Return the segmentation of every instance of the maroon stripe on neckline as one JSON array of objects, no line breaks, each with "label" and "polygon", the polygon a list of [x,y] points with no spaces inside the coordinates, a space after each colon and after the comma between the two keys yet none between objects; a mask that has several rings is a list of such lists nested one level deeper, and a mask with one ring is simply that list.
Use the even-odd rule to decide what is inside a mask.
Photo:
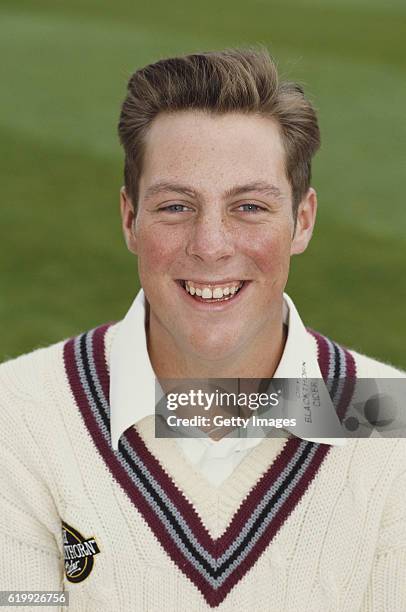
[{"label": "maroon stripe on neckline", "polygon": [[292,491],[280,510],[276,515],[258,541],[246,557],[229,576],[218,590],[211,589],[211,594],[206,599],[211,606],[216,607],[222,602],[231,590],[246,574],[251,569],[298,504],[314,478],[321,464],[329,452],[331,447],[328,445],[320,445],[317,450],[308,467],[299,482]]},{"label": "maroon stripe on neckline", "polygon": [[337,414],[341,422],[343,421],[351,400],[353,396],[355,387],[357,374],[356,373],[356,366],[354,358],[350,352],[346,347],[340,346],[343,350],[345,355],[346,365],[346,373],[345,377],[344,386],[341,397],[340,402],[337,408]]},{"label": "maroon stripe on neckline", "polygon": [[183,516],[185,516],[198,541],[208,550],[212,544],[212,540],[208,531],[196,510],[188,499],[183,491],[178,488],[173,480],[156,457],[151,452],[148,448],[138,432],[135,428],[130,428],[125,435],[127,440],[136,453],[148,468],[151,474],[162,488],[173,503],[180,511]]},{"label": "maroon stripe on neckline", "polygon": [[[354,392],[355,384],[357,375],[356,370],[356,366],[354,358],[346,346],[340,345],[344,353],[345,359],[345,366],[344,388],[342,392],[339,404],[336,408],[341,423],[345,415]],[[328,379],[329,367],[329,349],[327,339],[321,334],[310,328],[306,330],[317,340],[318,360],[321,373],[324,380]]]},{"label": "maroon stripe on neckline", "polygon": [[324,336],[314,330],[308,327],[307,330],[317,341],[318,362],[323,379],[325,380],[328,378],[329,370],[329,366],[330,360],[328,343]]},{"label": "maroon stripe on neckline", "polygon": [[[243,525],[251,515],[253,507],[255,507],[283,471],[298,449],[301,440],[297,438],[289,438],[272,463],[252,488],[232,517],[231,522],[226,531],[220,537],[217,542],[219,552],[218,557],[222,554],[239,534]],[[278,514],[282,512],[282,509]]]}]

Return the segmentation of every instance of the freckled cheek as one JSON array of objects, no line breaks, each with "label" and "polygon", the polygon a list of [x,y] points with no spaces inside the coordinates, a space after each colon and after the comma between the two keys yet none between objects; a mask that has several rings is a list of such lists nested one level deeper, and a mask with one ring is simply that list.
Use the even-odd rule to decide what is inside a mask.
[{"label": "freckled cheek", "polygon": [[182,249],[183,241],[178,232],[172,231],[161,232],[159,229],[153,227],[139,231],[137,237],[140,271],[144,269],[155,270],[162,270],[167,271],[168,267],[175,261]]},{"label": "freckled cheek", "polygon": [[240,240],[238,248],[246,257],[250,259],[261,272],[268,274],[272,272],[281,272],[289,267],[290,255],[290,243],[289,236],[273,235],[269,233],[253,236],[248,240]]}]

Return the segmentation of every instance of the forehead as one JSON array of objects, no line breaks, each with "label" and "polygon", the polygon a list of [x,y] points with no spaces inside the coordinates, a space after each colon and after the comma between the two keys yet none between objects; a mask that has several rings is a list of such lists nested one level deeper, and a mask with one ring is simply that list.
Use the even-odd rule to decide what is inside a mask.
[{"label": "forehead", "polygon": [[237,182],[272,181],[282,190],[290,190],[285,174],[285,153],[277,124],[272,119],[253,114],[231,113],[220,115],[206,113],[202,111],[183,111],[172,113],[162,113],[155,118],[147,134],[145,152],[140,183],[141,192],[153,182],[160,180],[186,181],[202,191],[222,190]]}]

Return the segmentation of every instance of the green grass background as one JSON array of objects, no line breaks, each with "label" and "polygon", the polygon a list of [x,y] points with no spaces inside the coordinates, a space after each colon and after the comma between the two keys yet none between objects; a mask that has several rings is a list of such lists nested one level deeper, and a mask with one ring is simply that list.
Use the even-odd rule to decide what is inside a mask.
[{"label": "green grass background", "polygon": [[308,252],[293,259],[288,289],[306,324],[353,348],[405,368],[406,212],[403,187],[406,153],[406,3],[402,0],[281,0],[170,2],[159,0],[142,4],[127,0],[0,0],[0,137],[1,169],[0,236],[0,361],[61,339],[106,321],[121,319],[137,291],[136,262],[124,247],[119,220],[118,193],[122,178],[122,156],[116,133],[116,124],[128,77],[136,68],[161,57],[181,53],[255,43],[265,43],[278,62],[283,76],[302,82],[319,110],[323,145],[314,163],[313,182],[319,193],[319,215],[315,234]]}]

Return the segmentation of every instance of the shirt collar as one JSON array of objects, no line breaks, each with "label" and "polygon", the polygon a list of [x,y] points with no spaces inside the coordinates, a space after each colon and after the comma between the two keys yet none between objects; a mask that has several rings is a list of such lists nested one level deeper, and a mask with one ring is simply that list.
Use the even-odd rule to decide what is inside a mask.
[{"label": "shirt collar", "polygon": [[[145,294],[141,288],[124,318],[120,323],[113,339],[110,355],[110,423],[112,447],[116,451],[120,436],[130,427],[145,417],[155,413],[155,375],[149,358],[145,328],[146,306]],[[322,378],[317,358],[317,352],[314,340],[306,329],[291,298],[284,292],[283,315],[284,322],[288,327],[288,334],[281,360],[274,374],[274,378]],[[336,445],[345,445],[346,438],[302,438],[310,441]],[[336,412],[332,402],[326,409]]]}]

